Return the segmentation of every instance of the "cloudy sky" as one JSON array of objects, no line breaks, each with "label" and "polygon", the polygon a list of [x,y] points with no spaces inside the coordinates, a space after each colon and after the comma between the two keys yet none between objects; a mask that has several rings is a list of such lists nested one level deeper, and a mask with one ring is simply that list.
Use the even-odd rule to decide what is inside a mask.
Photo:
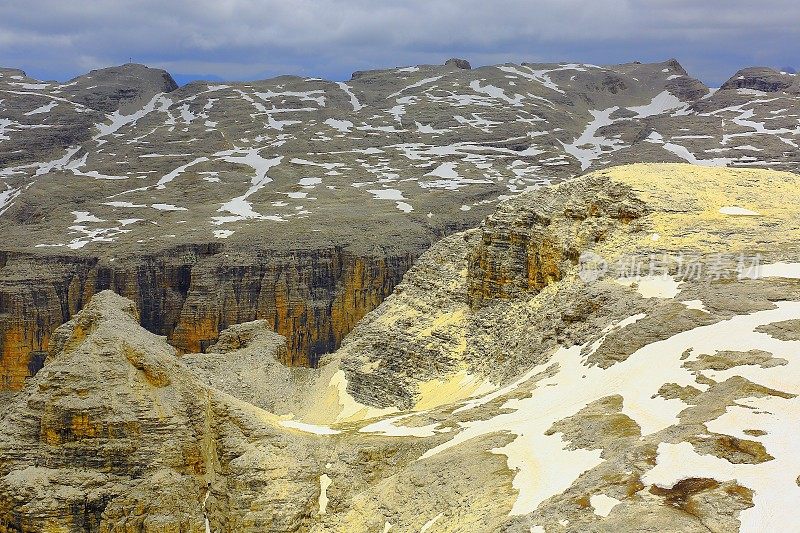
[{"label": "cloudy sky", "polygon": [[63,80],[96,68],[132,61],[168,69],[180,83],[197,78],[241,80],[264,78],[287,73],[347,80],[353,70],[441,62],[451,56],[464,57],[475,66],[508,62],[546,62],[571,61],[601,64],[677,58],[690,73],[715,87],[744,66],[800,67],[800,0],[304,0],[1,0],[0,5],[0,66],[18,67],[37,78]]}]

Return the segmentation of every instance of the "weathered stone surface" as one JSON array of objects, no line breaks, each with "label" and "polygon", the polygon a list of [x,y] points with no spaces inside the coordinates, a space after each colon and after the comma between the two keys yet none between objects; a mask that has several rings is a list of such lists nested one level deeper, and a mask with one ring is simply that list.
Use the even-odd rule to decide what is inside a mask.
[{"label": "weathered stone surface", "polygon": [[182,352],[200,352],[215,342],[220,331],[233,324],[258,319],[266,320],[274,331],[287,337],[289,345],[285,362],[292,365],[314,366],[319,356],[335,349],[357,321],[388,295],[414,260],[414,254],[382,256],[358,256],[339,248],[302,250],[283,254],[228,254],[221,244],[180,246],[161,254],[108,262],[70,256],[5,253],[0,283],[0,342],[2,349],[0,380],[4,389],[17,390],[41,367],[43,355],[48,349],[51,332],[81,309],[98,292],[109,288],[137,302],[143,327],[165,336]]},{"label": "weathered stone surface", "polygon": [[757,331],[767,334],[777,339],[787,341],[796,341],[800,340],[800,319],[795,319],[776,323],[760,327]]},{"label": "weathered stone surface", "polygon": [[64,92],[70,100],[89,108],[107,113],[118,111],[124,116],[139,109],[159,93],[169,93],[179,88],[177,84],[169,73],[163,70],[150,68],[144,65],[130,64],[93,70],[86,74],[68,81]]},{"label": "weathered stone surface", "polygon": [[[792,333],[800,311],[797,212],[800,176],[787,173],[699,168],[685,165],[636,165],[597,172],[547,190],[512,198],[482,227],[442,239],[420,258],[391,296],[363,318],[336,352],[323,358],[318,368],[286,368],[287,344],[264,320],[230,326],[205,353],[179,355],[164,339],[140,328],[137,304],[107,291],[98,293],[72,320],[52,333],[44,366],[0,411],[0,527],[10,531],[204,531],[247,531],[538,531],[729,531],[788,530],[796,517],[796,425],[800,375]],[[663,276],[628,276],[614,267],[625,256],[690,250],[704,260],[749,249],[763,254],[763,276],[683,276],[672,264]],[[524,252],[502,267],[469,268],[476,251],[512,232],[529,228],[525,250],[550,234],[559,241],[559,276],[532,286]],[[481,280],[486,272],[507,272],[510,288],[470,305],[471,275]],[[593,253],[609,264],[605,276],[585,279],[564,248]],[[730,205],[758,212],[761,216],[728,214]],[[506,260],[502,254],[486,252],[484,264]],[[639,206],[633,219],[617,216],[631,205]],[[580,238],[600,227],[603,239]],[[596,210],[597,198],[616,198]]]},{"label": "weathered stone surface", "polygon": [[266,321],[259,320],[232,326],[221,333],[218,341],[204,353],[183,355],[181,359],[204,383],[239,399],[274,413],[284,414],[294,412],[313,386],[317,373],[310,369],[291,367],[285,337],[271,331]]},{"label": "weathered stone surface", "polygon": [[[0,73],[0,531],[436,531],[624,531],[632,528],[687,531],[786,530],[797,523],[797,493],[796,399],[800,392],[795,346],[800,285],[797,175],[777,172],[641,165],[610,170],[616,164],[642,161],[798,169],[797,77],[767,69],[745,69],[713,94],[674,60],[650,65],[507,64],[473,69],[457,58],[444,64],[355,73],[347,84],[289,76],[247,83],[193,83],[179,89],[168,73],[134,64],[95,71],[65,83],[39,82],[12,68]],[[707,277],[691,277],[673,263],[660,280],[617,267],[629,257],[697,255]],[[758,254],[773,267],[763,280],[720,271],[719,258]],[[585,253],[609,266],[600,279],[582,277]],[[514,196],[589,171],[598,171],[552,188]]]},{"label": "weathered stone surface", "polygon": [[[134,303],[107,291],[98,294],[84,310],[53,334],[53,349],[46,367],[25,391],[24,401],[13,404],[2,419],[0,503],[0,521],[11,531],[114,530],[103,526],[103,512],[109,503],[122,494],[161,489],[174,496],[168,516],[148,513],[148,505],[127,511],[139,514],[130,526],[138,522],[141,531],[179,530],[203,531],[202,509],[199,503],[204,479],[212,479],[215,468],[213,452],[209,445],[211,407],[209,393],[191,382],[175,356],[175,352],[159,338],[139,329]],[[165,484],[164,476],[175,478]]]},{"label": "weathered stone surface", "polygon": [[[59,158],[66,149],[89,141],[95,133],[96,124],[107,120],[106,114],[117,113],[127,115],[143,107],[156,95],[173,91],[177,86],[170,74],[162,70],[149,68],[143,65],[128,64],[120,66],[96,70],[63,83],[43,82],[30,78],[21,70],[0,68],[0,89],[4,96],[0,116],[0,167],[11,167]],[[16,215],[24,221],[43,214],[34,212],[21,212]]]},{"label": "weathered stone surface", "polygon": [[[603,66],[572,64],[509,64],[468,69],[459,59],[443,65],[424,65],[359,73],[347,84],[290,76],[245,83],[194,82],[178,89],[167,72],[131,64],[94,71],[64,83],[40,82],[15,69],[0,69],[0,253],[4,267],[0,271],[0,389],[17,389],[39,366],[52,330],[75,314],[96,291],[109,287],[137,301],[145,327],[168,337],[182,351],[196,352],[214,341],[219,331],[236,322],[265,319],[288,340],[292,364],[313,365],[321,354],[334,349],[356,321],[386,296],[415,258],[440,237],[474,226],[509,195],[619,163],[697,161],[711,165],[798,168],[795,85],[772,93],[768,102],[752,87],[781,88],[791,76],[754,69],[713,95],[676,62]],[[544,241],[541,250],[531,250],[531,261],[557,262]],[[559,274],[555,270],[529,282],[536,286]]]},{"label": "weathered stone surface", "polygon": [[771,93],[790,91],[797,92],[800,90],[800,84],[797,83],[796,76],[788,74],[784,74],[770,68],[762,67],[753,67],[741,70],[722,85],[721,89],[748,89]]}]

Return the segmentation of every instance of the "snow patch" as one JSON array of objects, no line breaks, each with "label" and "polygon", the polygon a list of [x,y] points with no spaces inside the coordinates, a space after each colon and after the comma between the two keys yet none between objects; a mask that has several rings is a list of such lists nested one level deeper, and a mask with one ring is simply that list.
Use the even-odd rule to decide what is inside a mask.
[{"label": "snow patch", "polygon": [[320,495],[318,501],[319,505],[319,509],[318,514],[325,515],[328,503],[327,490],[330,486],[333,480],[326,474],[322,474],[319,478],[320,486]]},{"label": "snow patch", "polygon": [[324,123],[337,130],[343,133],[349,133],[354,125],[351,121],[347,120],[340,120],[332,118],[324,120]]},{"label": "snow patch", "polygon": [[680,287],[683,281],[676,281],[671,277],[666,274],[661,276],[642,276],[619,278],[615,280],[618,284],[629,287],[635,284],[637,292],[645,298],[658,298],[669,299],[674,298],[680,291]]},{"label": "snow patch", "polygon": [[[517,472],[512,485],[520,492],[512,509],[512,515],[529,514],[551,496],[562,493],[584,472],[600,464],[602,450],[569,450],[559,434],[545,435],[552,424],[573,415],[589,404],[610,394],[608,384],[614,383],[613,392],[623,397],[623,412],[639,425],[643,435],[653,434],[679,422],[678,414],[688,406],[680,399],[665,399],[656,393],[666,383],[703,388],[681,358],[689,349],[692,354],[711,353],[727,349],[739,350],[764,349],[774,352],[773,340],[767,335],[754,332],[758,326],[797,317],[800,313],[800,302],[775,302],[776,308],[747,315],[739,315],[711,325],[698,327],[642,347],[626,359],[606,369],[586,365],[582,351],[586,346],[561,347],[546,361],[532,369],[513,384],[479,399],[466,402],[455,413],[476,407],[515,390],[534,377],[557,367],[557,374],[539,380],[534,388],[519,398],[508,399],[501,407],[504,412],[491,418],[464,423],[452,439],[425,452],[420,461],[479,436],[497,432],[511,432],[518,436],[513,442],[492,452],[506,454],[509,468]],[[685,468],[690,463],[681,459],[667,462],[659,460],[660,470],[652,473],[650,481],[670,486],[678,480],[704,474]],[[798,469],[784,467],[786,482],[783,489],[800,490],[794,482]],[[792,418],[785,418],[775,425],[794,432],[791,420],[797,420],[799,409]],[[797,439],[782,435],[779,442],[800,444]],[[782,379],[789,372],[772,369],[775,379]],[[769,462],[760,465],[742,465],[741,468],[771,468]],[[781,506],[776,504],[774,516],[782,516]],[[786,350],[795,349],[795,343],[784,343]],[[769,484],[770,476],[762,476],[762,485]],[[766,373],[759,367],[754,367],[753,372]],[[722,382],[726,377],[711,377]],[[778,526],[769,530],[787,530]],[[793,359],[800,365],[800,360],[788,354]],[[799,449],[792,457],[800,457]],[[800,391],[798,382],[794,388]]]},{"label": "snow patch", "polygon": [[350,102],[353,108],[353,111],[357,111],[361,110],[364,106],[360,103],[356,96],[347,84],[343,82],[337,82],[337,85],[347,94],[350,99]]},{"label": "snow patch", "polygon": [[87,211],[74,211],[70,212],[75,216],[74,224],[80,224],[86,222],[103,222],[104,220],[97,217],[91,214]]},{"label": "snow patch", "polygon": [[164,189],[166,185],[172,181],[181,174],[188,168],[195,165],[210,160],[206,157],[200,157],[184,165],[180,166],[161,178],[157,183],[156,186],[157,189]]},{"label": "snow patch", "polygon": [[593,508],[595,514],[602,517],[607,517],[616,505],[620,504],[622,502],[615,498],[602,494],[598,494],[590,496],[590,504]]},{"label": "snow patch", "polygon": [[481,86],[479,80],[473,80],[469,85],[475,92],[486,94],[493,98],[504,101],[513,106],[521,106],[523,97],[522,95],[516,94],[513,98],[506,96],[504,90],[492,85]]},{"label": "snow patch", "polygon": [[26,116],[30,116],[38,114],[47,113],[51,111],[58,105],[58,101],[51,101],[50,103],[35,109],[31,111],[24,114]]},{"label": "snow patch", "polygon": [[754,211],[749,210],[741,207],[735,206],[727,206],[719,209],[720,214],[735,216],[760,216],[760,214]]},{"label": "snow patch", "polygon": [[228,211],[231,216],[218,216],[212,218],[212,222],[217,225],[246,219],[265,219],[279,221],[283,221],[282,217],[265,216],[253,210],[252,205],[247,199],[273,180],[266,174],[270,169],[282,162],[284,156],[279,156],[269,159],[261,157],[257,148],[245,149],[247,150],[237,149],[221,152],[214,154],[227,162],[250,166],[255,172],[251,180],[251,185],[245,193],[224,203],[217,211],[221,212]]},{"label": "snow patch", "polygon": [[151,205],[151,207],[157,210],[164,211],[188,211],[188,209],[184,207],[180,207],[172,204],[160,203],[156,203]]},{"label": "snow patch", "polygon": [[387,99],[395,98],[407,90],[414,88],[420,87],[424,85],[432,83],[442,78],[444,76],[435,76],[433,77],[425,78],[415,83],[411,84],[396,92],[389,95]]},{"label": "snow patch", "polygon": [[310,433],[320,435],[333,435],[338,434],[341,432],[327,426],[306,423],[295,420],[282,420],[278,423],[284,427],[295,429],[306,433]]},{"label": "snow patch", "polygon": [[588,169],[594,160],[600,157],[604,148],[615,149],[622,143],[621,141],[597,136],[597,132],[603,127],[610,125],[614,122],[610,117],[619,107],[615,106],[604,110],[590,110],[593,120],[588,123],[583,133],[572,144],[564,144],[565,151],[574,157],[580,162],[582,171]]},{"label": "snow patch", "polygon": [[663,91],[652,99],[651,103],[641,106],[628,107],[627,109],[638,114],[636,118],[643,118],[664,113],[668,111],[673,111],[681,108],[685,108],[688,104],[682,101],[668,91]]}]

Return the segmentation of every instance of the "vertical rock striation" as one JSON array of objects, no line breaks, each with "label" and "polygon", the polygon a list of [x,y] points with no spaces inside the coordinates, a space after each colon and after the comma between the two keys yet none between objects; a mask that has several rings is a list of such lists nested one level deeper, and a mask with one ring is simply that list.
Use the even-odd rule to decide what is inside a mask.
[{"label": "vertical rock striation", "polygon": [[157,255],[137,257],[135,261],[108,262],[89,257],[5,253],[0,256],[2,279],[0,283],[0,390],[19,390],[27,379],[40,369],[49,346],[52,331],[82,309],[93,295],[105,289],[110,289],[135,301],[142,325],[152,332],[163,335],[181,352],[201,352],[216,341],[220,331],[233,324],[259,319],[266,320],[274,330],[288,338],[287,364],[294,366],[315,366],[321,354],[334,350],[359,319],[379,304],[394,288],[417,255],[412,253],[382,256],[355,255],[339,247],[318,250],[278,253],[263,252],[251,255],[222,253],[221,244],[182,246]]},{"label": "vertical rock striation", "polygon": [[578,184],[566,183],[556,188],[535,193],[523,201],[509,201],[486,219],[481,226],[482,238],[469,257],[467,282],[471,306],[478,308],[493,299],[508,299],[525,292],[537,293],[549,284],[562,278],[566,270],[577,263],[582,252],[593,244],[604,240],[610,231],[622,224],[626,224],[646,214],[645,204],[635,197],[629,187],[613,182],[601,175],[586,177]]}]

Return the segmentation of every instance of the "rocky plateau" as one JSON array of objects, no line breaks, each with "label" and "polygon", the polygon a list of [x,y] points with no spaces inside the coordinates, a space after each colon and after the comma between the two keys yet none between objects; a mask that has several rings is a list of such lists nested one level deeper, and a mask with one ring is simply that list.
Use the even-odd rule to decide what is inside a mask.
[{"label": "rocky plateau", "polygon": [[798,77],[764,68],[743,69],[716,91],[690,76],[677,61],[602,66],[582,64],[509,64],[472,68],[466,60],[452,59],[446,63],[357,72],[346,82],[287,76],[261,81],[229,83],[195,82],[179,87],[167,72],[133,64],[97,70],[65,82],[39,81],[16,69],[0,69],[0,357],[0,391],[17,391],[42,367],[55,329],[75,316],[97,293],[109,289],[136,302],[140,324],[184,353],[203,352],[231,325],[260,319],[288,340],[287,362],[314,368],[322,356],[335,350],[358,321],[386,298],[418,257],[439,239],[476,225],[507,198],[593,170],[635,162],[686,162],[707,166],[754,167],[798,170]]}]

